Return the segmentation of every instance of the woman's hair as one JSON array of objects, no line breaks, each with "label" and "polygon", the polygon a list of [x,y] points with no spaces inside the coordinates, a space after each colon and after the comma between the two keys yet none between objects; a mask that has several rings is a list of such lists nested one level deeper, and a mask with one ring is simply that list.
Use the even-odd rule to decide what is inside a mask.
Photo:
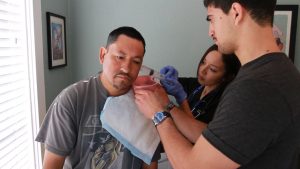
[{"label": "woman's hair", "polygon": [[[222,84],[226,85],[232,81],[234,79],[238,72],[241,66],[241,64],[239,60],[235,54],[222,54],[222,60],[224,64],[225,68],[225,71],[223,79]],[[204,60],[209,53],[213,51],[218,51],[218,46],[215,44],[208,48],[202,57],[198,65],[197,72],[197,76],[198,78],[199,69],[200,65],[204,62]]]}]

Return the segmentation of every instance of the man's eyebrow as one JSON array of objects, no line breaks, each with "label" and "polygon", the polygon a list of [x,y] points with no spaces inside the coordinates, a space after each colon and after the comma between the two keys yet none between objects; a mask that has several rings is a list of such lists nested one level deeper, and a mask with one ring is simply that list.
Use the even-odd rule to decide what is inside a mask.
[{"label": "man's eyebrow", "polygon": [[117,52],[120,56],[120,53],[122,55],[126,55],[126,53],[121,50],[117,50]]}]

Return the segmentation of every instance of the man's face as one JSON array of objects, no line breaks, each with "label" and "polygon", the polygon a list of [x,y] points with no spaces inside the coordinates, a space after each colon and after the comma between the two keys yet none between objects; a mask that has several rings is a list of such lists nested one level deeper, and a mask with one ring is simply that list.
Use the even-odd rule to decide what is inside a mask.
[{"label": "man's face", "polygon": [[210,35],[218,47],[219,51],[226,54],[229,54],[234,52],[234,45],[235,39],[234,37],[236,36],[234,30],[234,18],[232,17],[230,11],[228,15],[225,14],[220,8],[216,8],[210,5],[207,9],[207,21],[209,21],[209,37]]},{"label": "man's face", "polygon": [[103,71],[101,75],[101,80],[105,88],[108,90],[109,94],[114,96],[124,94],[130,89],[132,84],[136,79],[143,61],[144,53],[144,47],[142,42],[124,35],[120,35],[115,42],[108,47],[108,49],[101,48],[100,53],[100,63],[103,64]]}]

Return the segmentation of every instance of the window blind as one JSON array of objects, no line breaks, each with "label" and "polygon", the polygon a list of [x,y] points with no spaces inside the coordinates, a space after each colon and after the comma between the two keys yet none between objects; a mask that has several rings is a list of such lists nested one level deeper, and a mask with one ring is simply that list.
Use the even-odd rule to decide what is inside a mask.
[{"label": "window blind", "polygon": [[12,168],[16,169],[21,168],[30,169],[34,168],[34,160],[33,143],[30,100],[30,89],[29,87],[30,81],[28,73],[28,55],[27,46],[28,48],[26,29],[26,0],[0,0],[0,169],[7,169]]}]

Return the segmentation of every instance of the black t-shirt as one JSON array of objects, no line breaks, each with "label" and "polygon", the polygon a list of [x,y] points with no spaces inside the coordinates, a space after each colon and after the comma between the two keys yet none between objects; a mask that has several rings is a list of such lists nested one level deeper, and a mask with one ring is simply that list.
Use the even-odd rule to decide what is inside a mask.
[{"label": "black t-shirt", "polygon": [[208,123],[213,119],[215,111],[218,105],[221,96],[226,86],[225,84],[222,84],[218,87],[209,93],[201,99],[200,98],[201,95],[203,91],[203,86],[200,85],[197,78],[182,78],[182,77],[177,80],[179,80],[188,96],[188,103],[194,117],[198,120],[203,122]]},{"label": "black t-shirt", "polygon": [[213,118],[221,96],[224,90],[224,86],[220,86],[210,92],[201,99],[200,98],[204,88],[204,86],[199,86],[199,87],[195,89],[193,93],[188,96],[188,102],[192,112],[194,118],[200,121],[207,123],[209,123]]},{"label": "black t-shirt", "polygon": [[300,137],[300,75],[297,69],[283,53],[271,53],[263,56],[243,66],[235,79],[225,90],[215,114],[214,118],[202,134],[211,144],[228,157],[237,163],[241,164],[241,168],[266,169],[296,169],[298,164]]}]

